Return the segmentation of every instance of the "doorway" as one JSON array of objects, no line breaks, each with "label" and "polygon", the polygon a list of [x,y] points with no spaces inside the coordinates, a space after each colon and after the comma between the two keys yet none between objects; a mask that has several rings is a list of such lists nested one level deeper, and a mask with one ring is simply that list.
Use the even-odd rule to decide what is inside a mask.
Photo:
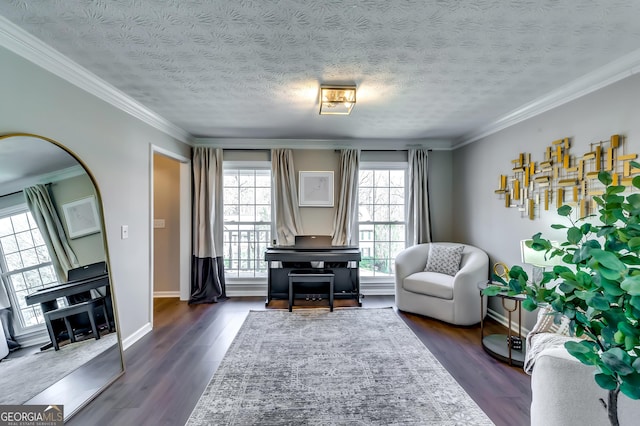
[{"label": "doorway", "polygon": [[153,299],[160,297],[178,297],[182,300],[188,300],[189,294],[191,239],[191,195],[190,160],[152,145],[151,150],[151,225],[151,257],[150,274],[151,278],[150,299],[150,324],[153,324]]}]

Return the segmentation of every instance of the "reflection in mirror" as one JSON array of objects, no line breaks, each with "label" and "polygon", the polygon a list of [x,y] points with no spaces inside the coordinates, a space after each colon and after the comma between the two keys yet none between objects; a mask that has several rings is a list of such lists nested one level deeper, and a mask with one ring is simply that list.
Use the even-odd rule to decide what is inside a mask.
[{"label": "reflection in mirror", "polygon": [[108,253],[104,231],[100,194],[90,174],[78,160],[55,141],[34,135],[0,135],[0,360],[0,404],[24,404],[63,405],[66,420],[119,376],[124,370],[108,263]]}]

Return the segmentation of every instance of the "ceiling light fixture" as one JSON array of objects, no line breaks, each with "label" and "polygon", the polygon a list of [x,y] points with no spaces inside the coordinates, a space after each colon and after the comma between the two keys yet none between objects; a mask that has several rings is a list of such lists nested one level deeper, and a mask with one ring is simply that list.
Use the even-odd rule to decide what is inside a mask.
[{"label": "ceiling light fixture", "polygon": [[320,115],[349,115],[356,102],[356,86],[321,86],[320,91]]}]

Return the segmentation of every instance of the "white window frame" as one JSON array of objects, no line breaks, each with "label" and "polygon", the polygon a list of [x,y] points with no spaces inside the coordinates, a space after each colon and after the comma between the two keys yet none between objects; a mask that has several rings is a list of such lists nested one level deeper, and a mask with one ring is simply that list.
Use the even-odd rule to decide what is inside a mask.
[{"label": "white window frame", "polygon": [[[13,286],[9,284],[8,276],[18,273],[26,272],[32,270],[45,266],[52,266],[52,261],[46,262],[15,270],[9,272],[4,259],[4,254],[0,253],[0,285],[3,285],[7,292],[12,308],[13,321],[16,335],[18,336],[33,332],[39,331],[45,329],[44,316],[39,324],[30,326],[26,326],[21,313],[20,304]],[[4,218],[30,212],[26,203],[22,203],[16,205],[0,209],[0,218]],[[46,288],[59,284],[56,282],[44,287]],[[39,305],[34,307],[35,310],[40,310]],[[0,252],[2,249],[0,246]]]},{"label": "white window frame", "polygon": [[[409,165],[407,161],[381,162],[377,161],[360,161],[359,171],[366,170],[404,170],[404,184],[405,214],[404,222],[371,222],[369,223],[382,224],[404,224],[405,228],[404,239],[404,246],[406,249],[407,243],[406,229],[407,225],[407,211],[408,185],[408,173]],[[362,275],[362,268],[360,273],[361,282],[390,282],[390,276],[376,276]],[[360,232],[360,225],[361,223],[358,218],[356,225],[356,231],[359,240]]]},{"label": "white window frame", "polygon": [[[273,189],[271,171],[271,162],[269,161],[258,160],[252,161],[251,160],[245,161],[229,161],[223,160],[223,167],[224,171],[231,170],[265,170],[269,171],[271,178],[271,219],[268,224],[270,229],[270,241],[274,233],[273,216]],[[246,277],[234,275],[227,275],[225,271],[225,280],[232,288],[234,284],[245,282],[260,282],[266,283],[268,274],[268,264],[267,266],[267,271],[264,276],[260,276]]]}]

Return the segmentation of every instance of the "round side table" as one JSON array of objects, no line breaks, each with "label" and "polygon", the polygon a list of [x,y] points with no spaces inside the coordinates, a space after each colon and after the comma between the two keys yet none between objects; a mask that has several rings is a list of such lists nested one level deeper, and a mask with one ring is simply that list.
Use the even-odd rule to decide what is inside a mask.
[{"label": "round side table", "polygon": [[[503,308],[507,311],[508,323],[507,334],[492,334],[485,336],[484,331],[484,299],[481,292],[493,282],[486,280],[478,283],[478,289],[480,290],[481,306],[481,338],[483,349],[490,355],[502,361],[514,366],[523,366],[526,350],[526,343],[521,331],[522,316],[521,311],[521,302],[527,298],[523,295],[509,295],[505,292],[496,294],[495,297],[500,297]],[[517,312],[518,318],[518,331],[516,335],[512,329],[512,315]]]}]

